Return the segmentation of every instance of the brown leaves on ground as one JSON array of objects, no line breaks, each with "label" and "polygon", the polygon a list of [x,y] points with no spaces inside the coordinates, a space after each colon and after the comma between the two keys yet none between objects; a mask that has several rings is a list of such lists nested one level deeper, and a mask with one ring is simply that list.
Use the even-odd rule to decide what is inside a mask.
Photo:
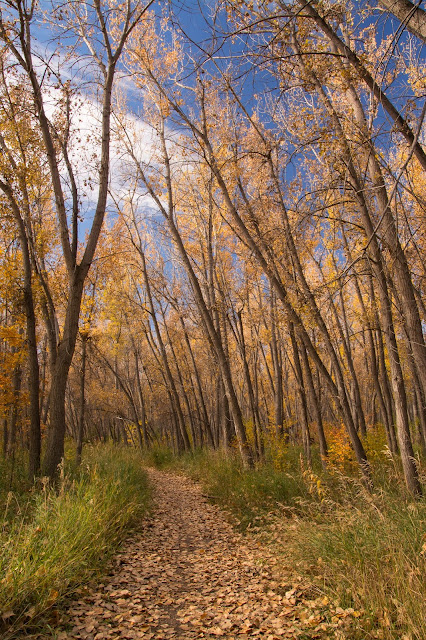
[{"label": "brown leaves on ground", "polygon": [[298,578],[283,574],[275,556],[261,547],[255,539],[244,537],[235,531],[218,508],[206,502],[198,486],[184,477],[151,470],[150,477],[155,489],[155,512],[143,524],[140,534],[128,541],[116,560],[116,567],[107,580],[93,591],[89,591],[70,607],[68,630],[59,632],[56,637],[60,640],[79,638],[86,640],[128,639],[155,640],[209,638],[239,639],[254,638],[273,640],[280,638],[342,638],[354,620],[352,610],[332,609],[324,596],[312,598],[312,589]]}]

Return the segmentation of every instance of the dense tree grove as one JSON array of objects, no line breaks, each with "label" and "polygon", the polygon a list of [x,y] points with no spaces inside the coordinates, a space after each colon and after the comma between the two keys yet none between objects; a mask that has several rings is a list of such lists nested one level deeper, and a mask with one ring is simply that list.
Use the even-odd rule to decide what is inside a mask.
[{"label": "dense tree grove", "polygon": [[54,476],[63,456],[65,435],[73,437],[80,457],[84,441],[110,438],[144,447],[163,441],[181,452],[196,447],[237,447],[246,466],[262,459],[271,443],[300,447],[307,465],[318,451],[324,466],[335,446],[346,447],[368,485],[371,481],[370,440],[382,434],[389,453],[400,461],[409,492],[422,494],[416,458],[426,452],[426,151],[424,146],[426,21],[424,11],[411,2],[267,1],[223,0],[190,25],[186,7],[134,0],[35,2],[31,0],[0,0],[0,204],[2,221],[0,243],[0,415],[3,431],[3,455],[12,457],[18,447],[29,451],[29,474]]}]

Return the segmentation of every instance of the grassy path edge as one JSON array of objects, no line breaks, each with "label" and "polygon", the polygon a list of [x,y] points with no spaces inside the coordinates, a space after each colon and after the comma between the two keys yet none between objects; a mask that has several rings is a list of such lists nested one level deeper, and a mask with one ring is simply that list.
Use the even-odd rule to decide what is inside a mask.
[{"label": "grassy path edge", "polygon": [[[124,539],[148,510],[150,503],[150,489],[146,473],[143,469],[140,454],[127,448],[99,446],[88,448],[80,468],[63,474],[57,492],[43,484],[39,491],[33,491],[21,513],[7,520],[7,503],[0,529],[0,632],[3,638],[15,638],[20,631],[36,630],[57,623],[57,607],[102,570]],[[6,500],[10,501],[14,498],[9,494]]]},{"label": "grassy path edge", "polygon": [[426,499],[413,500],[400,489],[401,483],[390,465],[383,469],[385,480],[378,485],[375,493],[368,493],[358,479],[336,471],[321,476],[308,469],[293,468],[290,472],[279,471],[266,463],[255,469],[244,469],[236,456],[201,451],[177,457],[165,450],[159,449],[150,453],[149,463],[158,468],[183,473],[200,483],[206,496],[230,514],[234,523],[241,529],[250,531],[281,556],[284,568],[291,558],[294,570],[309,580],[330,600],[344,609],[353,609],[360,613],[360,638],[364,640],[376,638],[386,640],[424,640],[426,636],[426,618],[424,614],[426,589]]}]

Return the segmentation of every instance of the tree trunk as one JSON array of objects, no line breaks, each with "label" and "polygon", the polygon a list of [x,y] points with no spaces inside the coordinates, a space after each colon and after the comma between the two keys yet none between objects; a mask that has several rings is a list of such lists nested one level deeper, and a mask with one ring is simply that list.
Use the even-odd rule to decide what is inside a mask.
[{"label": "tree trunk", "polygon": [[309,394],[310,394],[312,410],[316,424],[319,446],[321,462],[324,469],[326,468],[326,461],[328,454],[328,449],[324,431],[321,410],[314,384],[311,370],[305,346],[302,344],[300,349],[302,358],[304,372]]},{"label": "tree trunk", "polygon": [[194,355],[184,321],[183,317],[179,314],[180,323],[183,329],[185,341],[192,365],[194,373],[199,399],[200,409],[204,427],[208,441],[211,446],[214,446],[214,440],[209,419],[202,388],[200,375],[196,363]]},{"label": "tree trunk", "polygon": [[85,409],[85,388],[86,366],[86,354],[88,335],[85,331],[81,333],[82,349],[81,359],[80,378],[80,393],[79,412],[77,430],[76,463],[80,466],[82,453],[84,431]]},{"label": "tree trunk", "polygon": [[278,346],[275,307],[275,298],[273,289],[271,286],[270,293],[270,316],[271,338],[271,352],[274,374],[274,382],[273,386],[274,400],[274,425],[277,435],[283,435],[283,393],[282,372],[282,368],[280,360]]},{"label": "tree trunk", "polygon": [[310,437],[308,419],[308,415],[306,397],[304,386],[303,375],[299,355],[298,347],[295,335],[294,327],[293,323],[289,323],[289,331],[293,354],[295,379],[300,403],[301,413],[301,421],[302,439],[305,456],[309,466],[311,463],[311,456]]},{"label": "tree trunk", "polygon": [[190,282],[206,334],[215,353],[221,373],[233,420],[240,453],[243,463],[248,466],[252,465],[252,456],[246,437],[241,410],[232,380],[232,376],[229,362],[225,354],[220,336],[214,325],[211,314],[208,309],[199,283],[177,227],[174,220],[174,212],[173,189],[171,180],[170,161],[168,156],[164,134],[164,122],[162,122],[159,134],[163,152],[163,158],[166,170],[166,181],[169,195],[168,204],[168,211],[164,206],[162,201],[152,188],[146,177],[142,167],[134,157],[140,176],[144,183],[166,220],[173,239],[180,255],[184,267]]},{"label": "tree trunk", "polygon": [[18,424],[20,413],[19,407],[22,382],[22,368],[20,363],[17,363],[14,369],[12,377],[13,400],[9,414],[10,418],[8,431],[7,450],[7,457],[14,457],[15,453],[16,441]]},{"label": "tree trunk", "polygon": [[426,12],[419,6],[420,2],[414,3],[408,0],[379,0],[379,2],[387,11],[391,13],[399,19],[403,26],[416,36],[426,43]]},{"label": "tree trunk", "polygon": [[62,338],[57,348],[57,355],[51,377],[50,404],[50,422],[47,436],[46,449],[43,465],[43,474],[53,479],[56,475],[60,464],[64,456],[64,444],[66,429],[65,397],[68,377],[77,338],[79,317],[85,275],[80,273],[80,268],[76,267],[75,275],[72,279],[69,293],[68,304]]}]

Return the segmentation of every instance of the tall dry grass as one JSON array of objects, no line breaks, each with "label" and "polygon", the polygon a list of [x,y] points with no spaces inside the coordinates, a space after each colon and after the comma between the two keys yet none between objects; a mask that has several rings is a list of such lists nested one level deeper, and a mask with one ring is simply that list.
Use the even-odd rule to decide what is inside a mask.
[{"label": "tall dry grass", "polygon": [[80,468],[62,474],[58,488],[54,490],[42,481],[25,500],[22,494],[7,493],[3,517],[0,523],[0,620],[4,631],[33,625],[52,607],[93,576],[105,563],[131,526],[142,516],[149,503],[149,489],[139,454],[126,448],[100,446],[88,448]]}]

